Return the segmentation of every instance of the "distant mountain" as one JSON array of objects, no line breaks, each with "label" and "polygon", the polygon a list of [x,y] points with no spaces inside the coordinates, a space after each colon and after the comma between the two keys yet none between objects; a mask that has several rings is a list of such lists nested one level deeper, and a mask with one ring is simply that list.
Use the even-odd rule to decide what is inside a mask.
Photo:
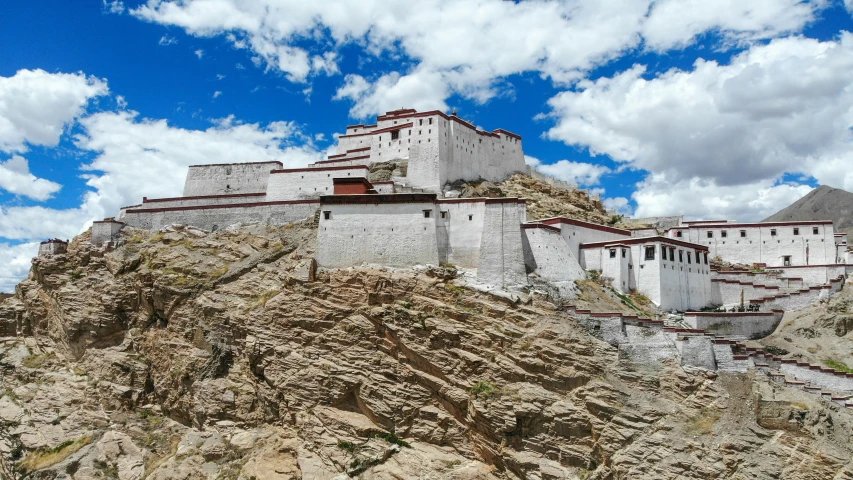
[{"label": "distant mountain", "polygon": [[853,230],[853,193],[827,186],[820,186],[792,204],[767,218],[762,221],[793,221],[820,220],[833,220],[835,232],[844,232],[850,234]]}]

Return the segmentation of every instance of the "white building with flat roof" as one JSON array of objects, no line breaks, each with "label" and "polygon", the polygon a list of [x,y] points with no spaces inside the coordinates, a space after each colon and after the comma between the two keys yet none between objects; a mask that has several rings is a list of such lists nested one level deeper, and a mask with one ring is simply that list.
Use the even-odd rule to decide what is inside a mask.
[{"label": "white building with flat roof", "polygon": [[795,265],[814,265],[839,263],[832,221],[769,222],[757,223],[739,223],[727,221],[690,221],[668,230],[665,236],[702,245],[708,249],[712,257],[719,257],[726,262],[746,264],[765,264],[768,268]]}]

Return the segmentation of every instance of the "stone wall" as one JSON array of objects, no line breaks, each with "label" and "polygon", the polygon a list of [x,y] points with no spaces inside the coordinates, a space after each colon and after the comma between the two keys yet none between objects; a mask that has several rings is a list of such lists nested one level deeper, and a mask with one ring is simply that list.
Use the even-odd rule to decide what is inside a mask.
[{"label": "stone wall", "polygon": [[632,237],[630,231],[618,229],[614,228],[566,218],[551,218],[539,221],[540,223],[555,226],[561,229],[561,234],[571,249],[573,254],[579,261],[582,267],[586,269],[600,269],[585,265],[583,256],[580,251],[580,245],[586,243],[622,240]]},{"label": "stone wall", "polygon": [[695,329],[700,329],[729,338],[744,339],[756,339],[765,337],[773,333],[783,317],[784,311],[777,310],[770,312],[748,312],[732,313],[710,312],[689,312],[684,314],[684,323]]},{"label": "stone wall", "polygon": [[305,219],[314,215],[319,205],[319,200],[302,200],[300,201],[272,202],[262,202],[247,204],[213,205],[188,207],[182,207],[142,210],[127,210],[124,219],[127,224],[134,227],[152,230],[157,230],[171,224],[191,225],[206,230],[218,230],[237,223],[251,223],[255,222],[263,224],[279,225]]},{"label": "stone wall", "polygon": [[853,375],[847,375],[834,373],[829,369],[823,369],[819,367],[806,364],[789,361],[783,361],[780,366],[780,370],[786,375],[790,375],[801,381],[806,382],[818,387],[835,392],[853,392]]},{"label": "stone wall", "polygon": [[527,271],[537,274],[541,278],[553,282],[560,282],[584,279],[586,275],[564,241],[558,228],[537,224],[524,224],[522,228],[523,238],[524,260]]},{"label": "stone wall", "polygon": [[[436,236],[436,223],[437,209],[434,203],[434,195],[400,195],[351,195],[344,199],[340,197],[323,197],[317,241],[317,266],[328,268],[343,268],[365,264],[374,264],[395,267],[408,267],[416,265],[439,265],[438,246]],[[426,217],[424,211],[431,212]],[[362,200],[366,203],[355,203]]]},{"label": "stone wall", "polygon": [[151,199],[144,197],[142,204],[123,208],[119,218],[119,221],[126,210],[142,210],[210,205],[229,205],[234,204],[263,202],[266,198],[266,193],[260,193],[238,194],[185,197],[178,197]]},{"label": "stone wall", "polygon": [[714,350],[711,338],[704,336],[689,336],[682,339],[681,354],[681,365],[685,365],[712,370],[716,370],[717,364]]},{"label": "stone wall", "polygon": [[52,239],[47,241],[40,243],[38,254],[39,257],[50,256],[54,255],[63,254],[67,252],[67,242],[60,240],[56,239]]},{"label": "stone wall", "polygon": [[273,170],[270,175],[266,192],[266,201],[282,201],[318,198],[322,195],[330,195],[334,193],[333,178],[360,177],[367,178],[369,174],[369,168],[363,165],[359,166],[347,166],[337,167]]},{"label": "stone wall", "polygon": [[805,266],[783,267],[773,267],[772,270],[780,272],[780,274],[786,277],[793,277],[802,278],[804,285],[811,286],[823,285],[836,278],[847,275],[847,265],[837,265],[817,265]]},{"label": "stone wall", "polygon": [[476,268],[479,264],[486,204],[486,199],[480,198],[476,199],[456,199],[440,200],[436,203],[440,214],[437,223],[437,234],[439,246],[439,254],[442,263],[448,263],[465,268]]},{"label": "stone wall", "polygon": [[266,191],[270,171],[282,167],[281,162],[259,162],[257,163],[246,163],[199,165],[190,166],[187,175],[183,192],[184,197],[246,193],[262,193]]},{"label": "stone wall", "polygon": [[113,220],[105,220],[103,221],[95,221],[92,226],[90,243],[95,244],[101,244],[107,242],[115,241],[118,237],[120,231],[125,225],[125,223]]},{"label": "stone wall", "polygon": [[503,288],[509,286],[526,285],[527,281],[523,253],[522,237],[520,225],[525,222],[525,203],[517,199],[487,199],[485,205],[485,215],[482,233],[477,278],[479,282]]}]

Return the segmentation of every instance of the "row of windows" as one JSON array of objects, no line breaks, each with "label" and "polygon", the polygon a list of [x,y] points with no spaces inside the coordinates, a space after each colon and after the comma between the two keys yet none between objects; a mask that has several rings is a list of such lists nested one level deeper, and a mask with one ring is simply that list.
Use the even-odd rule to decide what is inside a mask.
[{"label": "row of windows", "polygon": [[[432,210],[423,210],[423,218],[432,218]],[[323,211],[324,220],[331,220],[331,211]],[[440,218],[444,219],[448,218],[448,211],[440,211]],[[473,222],[473,214],[468,214],[468,220]]]},{"label": "row of windows", "polygon": [[[792,231],[793,235],[800,235],[800,227],[793,227]],[[739,230],[740,238],[747,238],[747,230]],[[721,238],[728,238],[728,231],[723,229],[720,233]],[[820,231],[819,227],[813,227],[812,230],[813,235],[819,235]],[[707,238],[714,238],[714,232],[709,229],[706,233]],[[770,230],[770,236],[777,236],[777,229],[774,228]],[[681,238],[683,235],[683,231],[679,230],[676,233],[676,237]]]},{"label": "row of windows", "polygon": [[[669,252],[669,261],[675,261],[675,255],[676,247],[671,247],[661,246],[661,257],[665,262],[667,259],[667,249]],[[656,246],[649,246],[645,248],[645,260],[654,260],[656,253]],[[678,250],[678,261],[684,263],[684,250]],[[693,252],[687,251],[686,255],[688,264],[691,264],[693,259]],[[709,262],[708,257],[708,253],[704,251],[704,263],[706,266]],[[695,252],[696,264],[701,263],[699,252]]]}]

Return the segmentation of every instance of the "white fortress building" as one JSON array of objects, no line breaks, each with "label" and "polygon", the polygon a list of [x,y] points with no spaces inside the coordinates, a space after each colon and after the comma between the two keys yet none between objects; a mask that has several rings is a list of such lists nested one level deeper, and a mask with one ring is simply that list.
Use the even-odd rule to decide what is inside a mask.
[{"label": "white fortress building", "polygon": [[[453,114],[400,109],[378,117],[374,125],[350,125],[339,138],[338,152],[327,159],[301,168],[284,169],[280,162],[216,164],[190,166],[181,197],[149,199],[122,209],[117,217],[94,223],[91,243],[115,245],[124,226],[155,230],[177,223],[214,231],[239,222],[279,225],[311,218],[317,219],[316,263],[321,268],[335,269],[367,265],[405,268],[420,265],[451,264],[473,273],[480,284],[508,290],[547,282],[562,292],[594,271],[621,294],[642,293],[663,310],[689,311],[747,300],[770,309],[818,298],[830,282],[847,273],[847,246],[842,236],[834,233],[831,221],[742,224],[726,221],[685,221],[679,216],[655,218],[654,226],[625,230],[566,218],[528,219],[524,198],[445,198],[442,192],[455,181],[501,181],[526,169],[520,136],[502,129],[484,131]],[[762,266],[784,274],[784,278],[761,278],[761,282],[743,282],[742,272],[723,272],[711,265],[716,256],[727,262]],[[407,172],[384,181],[370,182],[371,164],[390,161],[407,163]]]}]

